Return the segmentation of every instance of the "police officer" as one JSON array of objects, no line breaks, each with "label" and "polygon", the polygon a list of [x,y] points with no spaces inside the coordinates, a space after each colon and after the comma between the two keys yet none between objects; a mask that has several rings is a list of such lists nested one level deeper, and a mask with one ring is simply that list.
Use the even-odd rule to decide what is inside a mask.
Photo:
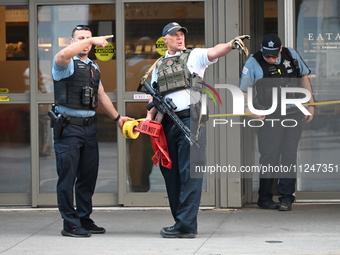
[{"label": "police officer", "polygon": [[[247,60],[242,71],[241,83],[240,87],[247,99],[248,87],[253,87],[256,97],[253,104],[255,108],[265,110],[272,106],[273,99],[272,92],[275,87],[280,91],[281,87],[301,87],[307,89],[312,95],[312,88],[309,78],[310,70],[296,51],[291,48],[287,48],[282,46],[280,38],[274,34],[268,34],[263,38],[261,50],[256,53]],[[280,100],[281,96],[279,92],[278,106],[277,110],[272,114],[267,116],[261,115],[250,115],[251,118],[260,120],[271,119],[275,119],[278,121],[263,121],[264,125],[258,129],[258,144],[260,155],[259,163],[263,168],[272,169],[276,166],[286,167],[291,170],[296,165],[297,157],[297,149],[302,130],[302,126],[303,114],[298,108],[291,105],[286,106],[287,116],[281,115]],[[278,188],[280,204],[274,203],[273,198],[272,187],[274,179],[273,174],[260,174],[260,183],[258,192],[259,196],[257,205],[261,208],[266,209],[278,209],[281,211],[288,211],[292,209],[292,204],[295,200],[296,175],[281,172],[278,181]],[[307,109],[310,115],[305,115],[306,122],[310,122],[313,118],[314,112],[314,106],[308,106]],[[302,96],[297,93],[291,93],[289,98],[298,98]],[[312,96],[309,103],[315,102]],[[285,125],[282,125],[282,120],[286,120]],[[250,112],[246,104],[246,112]]]},{"label": "police officer", "polygon": [[[189,30],[175,22],[167,24],[164,28],[162,35],[167,48],[165,58],[158,63],[152,74],[152,83],[156,82],[161,93],[167,98],[171,98],[173,102],[177,107],[175,111],[184,124],[190,127],[192,131],[197,131],[198,119],[195,120],[190,112],[190,108],[200,102],[201,95],[199,89],[195,89],[198,83],[192,82],[195,80],[201,80],[204,75],[205,69],[210,65],[217,62],[218,58],[226,55],[235,48],[245,49],[243,41],[247,36],[241,36],[234,39],[227,43],[221,43],[212,48],[204,49],[186,49],[185,44],[185,35]],[[192,176],[193,172],[189,170],[196,164],[204,165],[205,159],[205,136],[204,127],[201,131],[198,141],[200,148],[194,145],[191,148],[184,135],[177,126],[175,126],[171,119],[165,116],[162,123],[166,137],[170,156],[172,163],[172,170],[159,165],[164,178],[171,210],[175,222],[174,226],[162,228],[160,234],[165,238],[194,238],[197,233],[197,216],[201,197],[202,185],[202,176]],[[153,119],[158,111],[153,107],[147,114],[147,119]]]},{"label": "police officer", "polygon": [[[94,193],[98,173],[99,155],[97,138],[96,111],[98,104],[118,125],[120,129],[125,121],[133,119],[121,116],[114,107],[110,99],[105,92],[100,79],[100,71],[97,64],[87,57],[93,44],[104,48],[107,44],[107,40],[114,35],[92,37],[91,27],[84,25],[78,25],[73,29],[70,41],[70,45],[58,52],[53,60],[52,75],[54,80],[55,102],[54,114],[59,118],[55,120],[54,131],[54,144],[58,176],[57,191],[58,207],[63,219],[63,229],[60,233],[64,236],[79,237],[88,237],[93,233],[99,234],[107,231],[102,227],[98,227],[90,217],[92,210],[92,197]],[[74,207],[73,191],[75,189],[76,209]]]}]

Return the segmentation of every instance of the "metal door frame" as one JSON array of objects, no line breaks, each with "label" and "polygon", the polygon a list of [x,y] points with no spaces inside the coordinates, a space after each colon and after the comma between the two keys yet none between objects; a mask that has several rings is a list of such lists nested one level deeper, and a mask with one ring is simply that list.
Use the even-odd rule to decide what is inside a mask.
[{"label": "metal door frame", "polygon": [[[38,107],[39,103],[54,103],[54,97],[53,93],[45,95],[39,94],[36,86],[30,86],[30,98],[31,106],[30,104],[31,118],[31,149],[32,189],[32,198],[31,205],[32,207],[45,206],[56,206],[57,204],[56,194],[39,194],[39,174],[40,170],[39,165],[38,120]],[[29,42],[30,44],[29,48],[30,62],[30,84],[37,84],[38,78],[38,58],[33,56],[38,56],[36,47],[38,44],[37,16],[38,18],[37,7],[40,5],[80,5],[78,4],[87,5],[94,4],[91,0],[74,1],[62,0],[57,1],[41,0],[29,0],[29,30],[30,38]],[[118,194],[95,193],[93,197],[93,205],[98,206],[110,206],[118,204]],[[115,4],[115,0],[101,0],[94,3],[97,4]],[[120,97],[115,95],[112,91],[107,93],[113,102]],[[117,86],[117,95],[121,93],[119,86]],[[120,150],[118,150],[118,158],[122,158]],[[124,109],[120,112],[123,113]]]},{"label": "metal door frame", "polygon": [[[126,166],[127,156],[124,152],[122,160],[119,163],[120,174],[119,175],[119,204],[126,206],[169,206],[166,192],[138,193],[127,192],[127,173]],[[124,3],[142,3],[163,2],[159,0],[150,0],[146,1],[140,0],[117,0],[117,10],[120,9],[120,13],[117,13],[117,24],[121,24],[117,27],[117,31],[124,39],[120,39],[120,44],[117,43],[117,51],[124,52],[125,39],[124,18]],[[207,190],[208,191],[202,194],[202,205],[215,205],[215,189],[214,180],[208,180]],[[208,0],[198,0],[201,2],[205,2],[205,27],[212,27],[212,21],[206,17],[212,17],[210,14],[212,10],[212,5],[206,2],[211,2]],[[137,102],[133,98],[135,92],[122,92],[122,100],[118,107],[124,107],[125,103]],[[125,74],[125,60],[122,54],[118,60],[121,65],[117,65],[117,73],[121,73]],[[211,37],[212,31],[207,31],[206,36],[206,41],[208,45],[211,45]],[[126,151],[126,144],[123,140],[123,137],[119,137],[122,142],[120,144],[119,150]],[[125,84],[124,76],[119,76],[118,79],[117,84]],[[192,2],[188,0],[167,0],[167,2]],[[209,75],[207,70],[205,77],[208,77]],[[144,101],[138,100],[139,103]]]}]

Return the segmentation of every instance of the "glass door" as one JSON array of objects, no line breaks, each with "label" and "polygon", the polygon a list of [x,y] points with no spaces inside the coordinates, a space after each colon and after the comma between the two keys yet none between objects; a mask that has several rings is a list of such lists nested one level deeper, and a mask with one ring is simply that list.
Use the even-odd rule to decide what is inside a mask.
[{"label": "glass door", "polygon": [[[247,5],[245,4],[243,9],[244,13],[243,17],[249,17],[250,22],[245,24],[251,36],[250,45],[249,49],[251,54],[253,54],[260,50],[261,45],[264,35],[271,33],[279,34],[280,38],[284,38],[279,33],[281,26],[279,23],[279,18],[283,13],[283,8],[279,8],[279,0],[250,0]],[[257,135],[258,129],[253,127],[246,127],[242,130],[243,140],[243,156],[243,164],[249,166],[259,166],[259,160],[260,156],[259,152]],[[246,184],[248,189],[246,201],[252,203],[257,202],[258,198],[259,180],[259,173],[254,173],[248,176],[252,178],[246,178]],[[248,117],[245,118],[249,121]]]},{"label": "glass door", "polygon": [[[137,119],[146,117],[146,107],[149,97],[145,94],[136,92],[140,80],[154,62],[161,56],[165,54],[165,45],[162,39],[162,31],[164,26],[169,23],[175,21],[188,28],[190,32],[186,38],[186,47],[205,47],[205,29],[204,2],[153,2],[149,1],[146,3],[124,3],[124,15],[125,51],[125,76],[124,81],[125,87],[124,98],[126,110],[126,114]],[[142,134],[136,139],[126,139],[126,172],[123,173],[121,181],[122,185],[121,193],[122,195],[121,201],[127,206],[154,205],[160,206],[168,204],[164,181],[160,169],[154,165],[151,159],[153,155],[149,136]],[[211,200],[212,193],[208,192],[212,190],[213,180],[206,180],[204,184],[204,192],[202,198],[202,204],[209,204]]]},{"label": "glass door", "polygon": [[340,197],[340,189],[339,185],[340,175],[339,170],[340,160],[339,155],[340,143],[339,115],[340,109],[340,83],[339,68],[340,46],[340,2],[337,0],[317,1],[313,0],[301,0],[295,1],[296,17],[296,22],[295,26],[296,32],[296,47],[312,71],[310,75],[313,87],[315,100],[321,104],[316,107],[316,113],[312,122],[305,126],[300,144],[299,154],[298,185],[297,199],[302,200],[312,200],[316,201],[321,200],[335,200],[339,201]]},{"label": "glass door", "polygon": [[0,89],[0,190],[0,205],[29,205],[31,200],[31,177],[30,156],[31,152],[30,139],[30,106],[29,101],[30,89],[30,85],[27,79],[29,64],[29,46],[28,5],[0,5],[0,74],[2,78]]},{"label": "glass door", "polygon": [[[36,190],[34,205],[56,205],[56,186],[57,180],[56,165],[49,117],[47,115],[53,101],[53,82],[51,78],[52,61],[55,54],[70,43],[71,31],[78,25],[90,25],[93,36],[108,35],[116,35],[115,4],[88,4],[84,1],[80,4],[72,3],[61,5],[44,5],[32,3],[32,24],[32,28],[37,36],[37,40],[31,52],[37,53],[37,59],[31,59],[37,69],[38,74],[37,91],[34,100],[35,106],[38,110],[38,122],[39,150],[39,157],[37,164],[39,171],[34,178],[33,183]],[[105,205],[116,205],[118,201],[118,159],[117,126],[105,113],[99,106],[97,110],[98,120],[97,125],[99,130],[97,137],[99,144],[99,175],[93,200],[94,206]],[[94,46],[88,56],[99,65],[101,72],[101,80],[106,92],[115,105],[117,98],[116,53],[116,37],[114,37],[104,51]]]},{"label": "glass door", "polygon": [[[340,4],[338,0],[320,1],[316,0],[282,1],[266,0],[262,2],[264,7],[260,7],[260,11],[253,12],[255,21],[251,27],[255,31],[254,35],[262,35],[268,33],[278,33],[288,47],[296,48],[311,70],[310,78],[313,86],[315,100],[321,103],[316,109],[316,113],[312,123],[305,124],[299,144],[298,155],[297,184],[296,201],[339,201],[340,197],[338,181],[340,177],[338,152],[339,148],[339,130],[338,126],[339,103],[330,105],[330,101],[336,101],[340,99],[338,64],[340,44],[339,32],[340,28],[339,16]],[[252,179],[251,202],[257,202],[258,178],[255,174]],[[259,156],[258,150],[255,142],[254,147],[255,165]],[[255,38],[256,44],[254,51],[258,50],[261,40]],[[250,1],[257,4],[252,8],[259,8],[261,1]],[[256,18],[258,14],[265,19]]]}]

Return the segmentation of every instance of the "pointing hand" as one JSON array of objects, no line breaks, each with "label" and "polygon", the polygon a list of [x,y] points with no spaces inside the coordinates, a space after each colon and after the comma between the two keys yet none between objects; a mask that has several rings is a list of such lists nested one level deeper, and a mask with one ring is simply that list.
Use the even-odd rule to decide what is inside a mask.
[{"label": "pointing hand", "polygon": [[230,46],[234,49],[240,50],[239,51],[244,53],[247,58],[249,54],[249,53],[248,49],[245,46],[243,41],[246,39],[250,40],[250,36],[248,35],[241,35],[236,37],[232,40],[230,42]]}]

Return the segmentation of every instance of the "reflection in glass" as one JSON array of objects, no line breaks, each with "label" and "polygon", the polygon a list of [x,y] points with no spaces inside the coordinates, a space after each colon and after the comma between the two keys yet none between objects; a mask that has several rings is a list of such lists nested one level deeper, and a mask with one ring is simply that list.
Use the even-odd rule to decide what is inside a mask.
[{"label": "reflection in glass", "polygon": [[97,137],[99,145],[99,170],[97,182],[96,187],[96,193],[118,193],[118,169],[117,167],[118,163],[117,154],[118,156],[117,133],[117,128],[117,124],[105,114],[100,110],[98,109],[97,113],[98,119],[97,123],[98,131]]},{"label": "reflection in glass", "polygon": [[0,104],[0,184],[0,193],[30,193],[31,188],[30,169],[30,127],[29,104],[12,104],[4,105]]},{"label": "reflection in glass", "polygon": [[50,119],[48,115],[48,111],[51,110],[51,104],[39,104],[38,108],[39,114],[38,113],[39,119],[39,156],[40,176],[40,193],[55,193],[56,190],[57,178],[55,157],[53,143],[53,130],[50,126]]}]

